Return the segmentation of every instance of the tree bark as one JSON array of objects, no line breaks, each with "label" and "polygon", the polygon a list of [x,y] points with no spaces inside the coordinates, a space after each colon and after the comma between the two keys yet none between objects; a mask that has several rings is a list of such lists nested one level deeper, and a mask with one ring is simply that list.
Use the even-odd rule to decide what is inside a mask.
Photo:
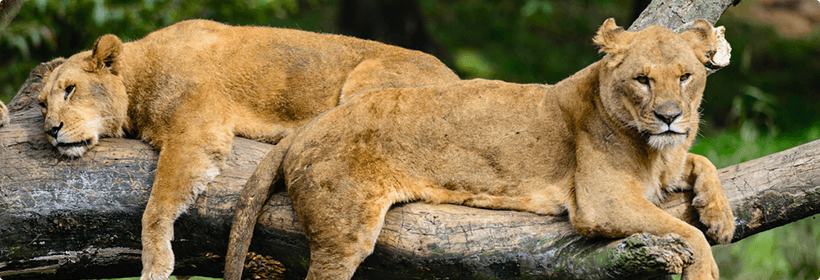
[{"label": "tree bark", "polygon": [[728,7],[733,4],[734,0],[693,1],[685,0],[653,0],[632,24],[629,28],[630,31],[640,30],[652,25],[662,26],[673,30],[677,30],[686,24],[700,18],[705,19],[714,24]]},{"label": "tree bark", "polygon": [[[34,71],[10,104],[12,123],[0,129],[0,275],[5,279],[71,279],[134,276],[140,273],[140,222],[156,169],[157,152],[143,141],[129,139],[105,139],[83,158],[73,159],[59,156],[42,133],[42,117],[36,102],[44,69],[42,65]],[[354,278],[361,279],[453,278],[458,279],[647,279],[678,273],[692,261],[692,250],[677,236],[635,235],[622,240],[588,239],[576,234],[565,216],[543,216],[529,213],[480,209],[460,206],[408,203],[395,206],[389,211],[374,254],[363,263]],[[737,217],[734,241],[820,212],[820,140],[720,170],[721,180]],[[227,245],[232,208],[243,185],[271,145],[235,137],[232,153],[222,173],[177,221],[173,245],[177,261],[175,274],[220,277]],[[268,257],[255,256],[253,270],[266,276],[299,279],[305,274],[309,261],[309,247],[286,194],[280,190],[268,202],[257,228],[250,251],[264,252]],[[697,221],[697,215],[689,204],[692,192],[670,194],[661,207],[689,221]],[[671,5],[672,1],[653,1],[651,6]]]},{"label": "tree bark", "polygon": [[21,7],[27,0],[5,0],[0,2],[0,30],[4,29],[18,13]]}]

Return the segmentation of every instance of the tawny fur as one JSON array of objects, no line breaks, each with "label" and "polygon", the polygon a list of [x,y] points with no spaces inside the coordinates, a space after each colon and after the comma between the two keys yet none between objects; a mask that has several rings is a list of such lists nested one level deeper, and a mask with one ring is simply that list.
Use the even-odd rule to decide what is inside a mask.
[{"label": "tawny fur", "polygon": [[170,243],[173,237],[173,222],[216,177],[230,152],[232,137],[237,136],[275,143],[304,123],[367,88],[403,87],[456,80],[457,76],[437,59],[425,54],[379,43],[342,36],[264,27],[234,27],[206,20],[192,20],[178,23],[152,33],[140,40],[123,44],[115,35],[104,35],[98,39],[92,50],[79,53],[67,59],[58,59],[50,63],[58,66],[47,77],[39,97],[45,119],[44,129],[49,140],[64,155],[78,157],[94,147],[100,137],[138,136],[160,150],[157,173],[142,221],[143,264],[142,279],[167,279],[175,266]]},{"label": "tawny fur", "polygon": [[8,109],[2,101],[0,101],[0,127],[2,127],[9,124],[10,121],[9,116],[9,111]]},{"label": "tawny fur", "polygon": [[285,139],[268,154],[247,184],[238,203],[228,258],[244,257],[236,254],[247,244],[251,229],[273,181],[283,179],[311,246],[311,265],[306,279],[350,279],[358,266],[372,251],[388,208],[395,203],[410,201],[459,204],[495,209],[511,209],[551,215],[568,214],[574,228],[587,237],[621,238],[636,233],[679,234],[694,248],[696,262],[684,270],[683,279],[718,279],[718,270],[703,232],[656,207],[666,191],[693,188],[696,196],[693,202],[709,235],[722,244],[730,241],[734,233],[733,215],[714,166],[705,158],[687,152],[696,134],[699,120],[698,110],[706,80],[705,65],[712,49],[712,25],[699,19],[692,29],[681,34],[655,26],[636,32],[627,32],[608,19],[593,40],[607,56],[555,85],[517,84],[484,80],[459,81],[421,87],[367,91],[312,121]]}]

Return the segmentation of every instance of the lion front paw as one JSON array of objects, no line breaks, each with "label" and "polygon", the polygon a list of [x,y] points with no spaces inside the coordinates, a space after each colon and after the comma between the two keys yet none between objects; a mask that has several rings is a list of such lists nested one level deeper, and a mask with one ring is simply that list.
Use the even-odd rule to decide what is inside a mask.
[{"label": "lion front paw", "polygon": [[174,263],[174,259],[173,252],[171,248],[170,241],[158,242],[151,238],[144,238],[142,257],[143,269],[141,275],[140,280],[167,280],[173,271]]},{"label": "lion front paw", "polygon": [[691,167],[690,173],[694,180],[693,188],[695,195],[692,201],[692,206],[696,208],[700,217],[700,221],[709,228],[706,233],[712,239],[721,244],[728,244],[731,240],[734,234],[735,229],[734,218],[730,204],[721,185],[717,170],[713,164],[705,157],[693,154],[689,154],[687,158],[687,162]]},{"label": "lion front paw", "polygon": [[[722,191],[703,191],[697,193],[692,202],[692,204],[698,211],[702,223],[708,227],[707,235],[720,244],[728,244],[731,240],[734,234],[735,229],[734,218],[731,207],[725,195]],[[720,188],[719,182],[715,187]]]},{"label": "lion front paw", "polygon": [[686,280],[719,280],[719,272],[716,264],[713,260],[711,263],[699,265],[693,265],[686,269],[682,275],[681,279]]},{"label": "lion front paw", "polygon": [[168,280],[173,270],[172,266],[169,266],[165,264],[151,263],[143,262],[143,269],[141,275],[140,280]]}]

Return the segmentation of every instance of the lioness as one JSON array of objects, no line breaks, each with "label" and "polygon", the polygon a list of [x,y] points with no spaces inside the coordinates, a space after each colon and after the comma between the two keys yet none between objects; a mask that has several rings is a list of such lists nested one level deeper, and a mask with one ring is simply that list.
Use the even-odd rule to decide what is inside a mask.
[{"label": "lioness", "polygon": [[10,120],[9,119],[9,112],[7,108],[3,102],[1,100],[0,102],[0,127],[2,127],[8,124]]},{"label": "lioness", "polygon": [[175,266],[171,244],[174,220],[183,212],[217,175],[230,151],[234,135],[275,143],[309,120],[346,100],[363,89],[385,87],[402,87],[456,80],[457,76],[436,58],[420,52],[355,38],[265,27],[234,27],[206,20],[189,20],[158,30],[137,41],[124,43],[115,35],[104,35],[97,40],[92,49],[51,63],[59,65],[46,78],[39,98],[45,120],[44,130],[49,140],[62,155],[80,157],[95,145],[100,137],[138,136],[160,150],[156,176],[142,220],[142,279],[167,279]]},{"label": "lioness", "polygon": [[683,279],[718,279],[718,270],[703,232],[656,207],[665,192],[692,187],[696,195],[693,201],[710,236],[721,243],[728,243],[734,234],[733,215],[714,166],[704,157],[687,153],[698,129],[700,103],[706,80],[705,63],[709,62],[715,40],[711,23],[698,19],[691,29],[681,34],[656,26],[629,33],[608,19],[600,28],[593,40],[607,56],[555,85],[526,85],[484,80],[459,81],[413,88],[375,90],[364,92],[302,127],[279,143],[260,164],[243,191],[235,215],[225,279],[237,279],[243,268],[231,264],[244,257],[254,222],[274,180],[282,179],[311,246],[311,261],[307,279],[349,279],[373,249],[387,211],[393,203],[412,201],[459,204],[494,209],[510,209],[552,215],[568,215],[576,230],[588,237],[622,238],[635,233],[679,234],[695,249],[695,263],[685,269]]}]

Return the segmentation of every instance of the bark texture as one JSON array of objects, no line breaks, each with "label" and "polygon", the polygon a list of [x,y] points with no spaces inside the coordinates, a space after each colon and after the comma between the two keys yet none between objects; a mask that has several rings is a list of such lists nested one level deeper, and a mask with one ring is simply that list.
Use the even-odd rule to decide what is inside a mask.
[{"label": "bark texture", "polygon": [[641,30],[649,26],[656,25],[666,27],[673,30],[677,30],[685,24],[693,21],[699,18],[705,19],[714,24],[728,7],[733,4],[734,0],[721,0],[701,1],[679,0],[653,0],[632,24],[629,28],[630,31]]}]

